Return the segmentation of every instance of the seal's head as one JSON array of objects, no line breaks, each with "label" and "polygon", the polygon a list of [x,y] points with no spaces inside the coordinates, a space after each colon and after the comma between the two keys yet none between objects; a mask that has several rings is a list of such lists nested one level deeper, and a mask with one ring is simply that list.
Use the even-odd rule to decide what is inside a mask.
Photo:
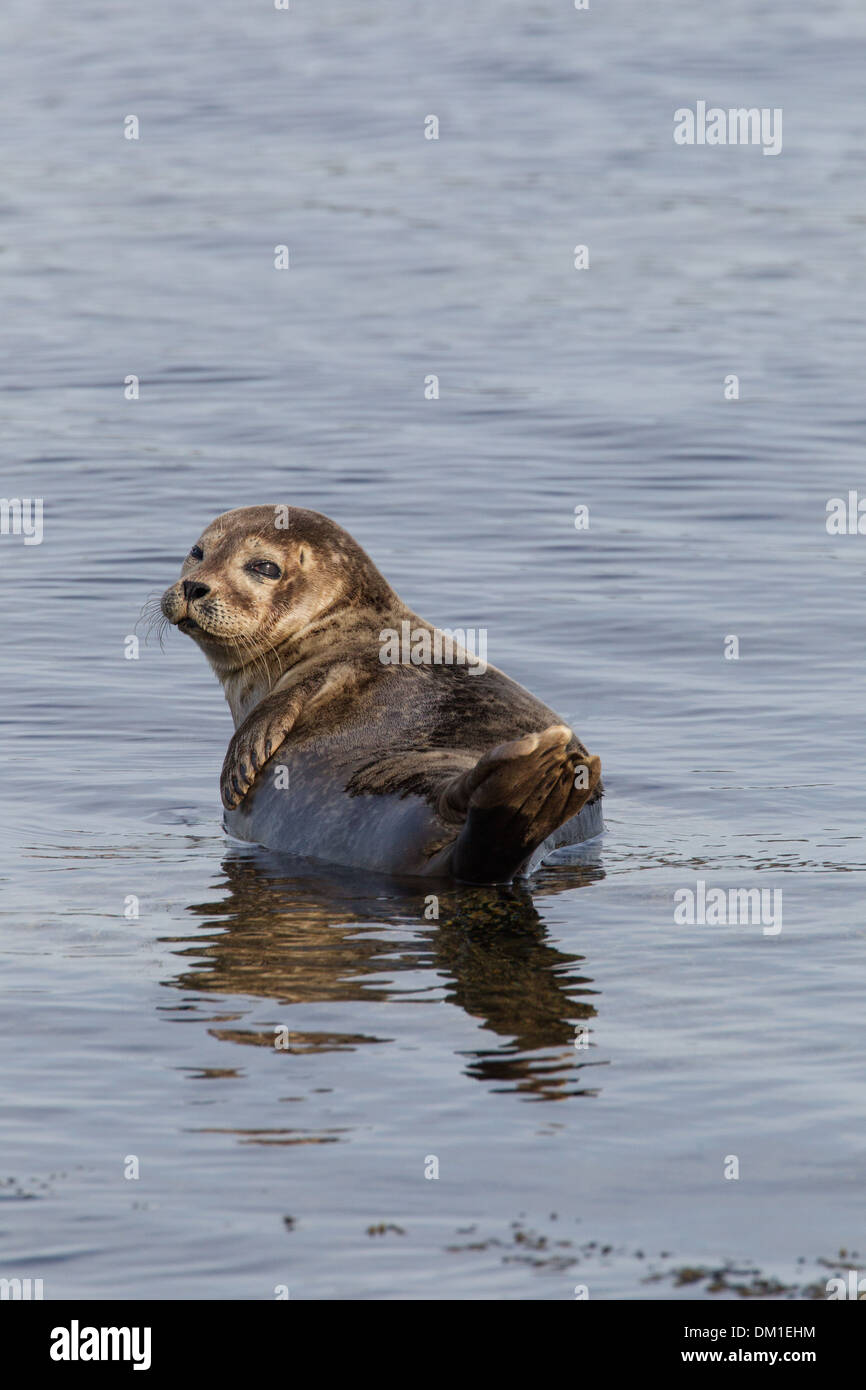
[{"label": "seal's head", "polygon": [[389,611],[398,600],[369,558],[347,532],[319,512],[277,505],[240,508],[222,514],[206,528],[184,559],[180,579],[163,593],[160,606],[165,619],[196,640],[219,675],[228,674],[290,644],[301,644],[330,620],[368,609],[377,614]]}]

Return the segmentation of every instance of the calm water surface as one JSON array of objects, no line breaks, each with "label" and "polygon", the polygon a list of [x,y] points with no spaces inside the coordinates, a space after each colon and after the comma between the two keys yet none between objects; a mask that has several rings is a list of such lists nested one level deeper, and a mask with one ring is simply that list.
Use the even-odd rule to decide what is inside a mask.
[{"label": "calm water surface", "polygon": [[[2,1078],[0,1082],[0,1275],[44,1278],[45,1296],[270,1299],[281,1284],[296,1298],[570,1298],[581,1281],[594,1297],[709,1297],[706,1280],[679,1286],[676,1268],[730,1266],[799,1285],[864,1240],[864,815],[862,737],[865,537],[827,535],[826,500],[866,486],[864,466],[864,13],[859,3],[599,6],[580,14],[561,2],[297,3],[288,14],[229,0],[42,7],[10,0],[0,20],[4,173],[0,195],[3,495],[44,497],[44,543],[2,536]],[[123,657],[146,598],[167,586],[201,527],[226,507],[282,501],[326,511],[358,537],[407,603],[441,625],[486,627],[490,658],[567,717],[605,766],[607,834],[576,863],[509,890],[450,887],[428,922],[422,886],[285,860],[225,839],[217,778],[232,725],[201,654],[177,633]],[[784,108],[784,151],[676,147],[672,111],[697,102]],[[783,930],[674,924],[674,892],[706,885],[782,890]],[[273,270],[273,246],[290,246],[291,271]],[[590,246],[590,271],[572,268],[575,244]],[[126,375],[140,376],[141,400],[124,400]],[[127,114],[140,117],[140,141],[122,138]],[[723,399],[727,374],[740,376],[740,400]],[[424,377],[436,373],[441,399],[424,400]],[[439,141],[422,138],[429,113],[440,117]],[[574,529],[575,506],[590,507],[589,530]]]}]

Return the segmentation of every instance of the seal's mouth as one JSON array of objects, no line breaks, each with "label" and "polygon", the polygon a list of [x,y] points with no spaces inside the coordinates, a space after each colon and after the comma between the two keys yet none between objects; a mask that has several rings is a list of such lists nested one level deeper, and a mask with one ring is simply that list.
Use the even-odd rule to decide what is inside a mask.
[{"label": "seal's mouth", "polygon": [[200,643],[205,643],[209,646],[223,646],[226,640],[221,634],[212,632],[207,625],[207,615],[203,621],[186,614],[176,621],[176,628],[186,635],[190,636]]},{"label": "seal's mouth", "polygon": [[190,603],[180,584],[171,586],[163,595],[160,604],[161,614],[173,626],[183,633],[194,638],[198,643],[211,642],[221,643],[222,639],[219,633],[211,630],[214,620],[219,628],[219,613],[213,613],[208,603],[201,605],[194,599],[195,607],[191,608]]}]

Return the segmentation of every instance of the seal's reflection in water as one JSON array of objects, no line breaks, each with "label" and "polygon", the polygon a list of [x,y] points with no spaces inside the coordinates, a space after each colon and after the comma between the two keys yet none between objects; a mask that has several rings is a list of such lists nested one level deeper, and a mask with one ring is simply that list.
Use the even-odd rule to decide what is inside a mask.
[{"label": "seal's reflection in water", "polygon": [[[387,1001],[430,1003],[447,999],[503,1041],[462,1054],[467,1074],[503,1090],[516,1090],[536,1100],[595,1094],[586,1077],[593,1060],[588,1020],[596,1015],[590,979],[583,973],[583,956],[564,953],[551,944],[536,904],[551,894],[577,889],[605,875],[590,850],[580,864],[540,872],[529,890],[524,884],[482,887],[427,880],[392,880],[329,868],[327,875],[309,864],[261,850],[233,853],[223,861],[223,894],[217,901],[187,907],[202,920],[201,929],[179,954],[196,959],[197,965],[166,984],[188,991],[268,999],[280,1005],[331,1003],[337,1025],[345,1002],[369,1004],[372,1031],[297,1032],[289,1014],[275,1014],[271,1026],[252,1029],[211,1027],[212,1035],[230,1042],[275,1047],[275,1025],[289,1027],[288,1052],[323,1052],[389,1042]],[[425,919],[432,893],[438,897],[438,920]],[[233,1012],[210,1022],[233,1022],[241,1016]]]}]

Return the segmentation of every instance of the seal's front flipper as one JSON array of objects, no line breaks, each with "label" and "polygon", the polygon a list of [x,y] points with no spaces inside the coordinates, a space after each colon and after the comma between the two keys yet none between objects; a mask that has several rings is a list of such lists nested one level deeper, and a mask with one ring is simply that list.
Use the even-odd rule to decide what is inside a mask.
[{"label": "seal's front flipper", "polygon": [[439,800],[439,814],[446,822],[464,821],[452,851],[451,868],[457,878],[474,882],[508,882],[519,873],[537,847],[562,824],[577,814],[598,788],[600,777],[600,759],[589,755],[566,725],[552,725],[547,729],[495,747],[445,788]]},{"label": "seal's front flipper", "polygon": [[350,688],[359,689],[362,682],[350,663],[343,662],[313,673],[289,688],[276,690],[261,700],[235,732],[228,746],[221,773],[221,798],[226,809],[233,810],[240,805],[264,766],[301,722],[313,718],[322,705]]},{"label": "seal's front flipper", "polygon": [[283,743],[297,720],[300,704],[284,696],[276,698],[271,696],[264,699],[252,712],[236,731],[228,746],[221,773],[221,798],[226,809],[233,810],[240,805],[264,765]]}]

